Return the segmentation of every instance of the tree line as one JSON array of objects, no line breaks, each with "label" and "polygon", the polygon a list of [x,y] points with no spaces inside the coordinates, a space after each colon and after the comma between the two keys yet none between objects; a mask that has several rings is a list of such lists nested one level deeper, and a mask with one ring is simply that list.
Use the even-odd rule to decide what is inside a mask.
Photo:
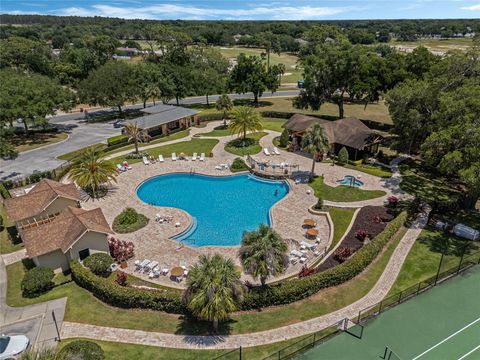
[{"label": "tree line", "polygon": [[62,48],[64,44],[72,43],[88,35],[94,36],[105,35],[121,40],[135,39],[140,40],[148,40],[150,28],[160,25],[171,31],[184,32],[196,43],[223,46],[231,45],[262,46],[263,37],[257,34],[271,33],[276,36],[284,51],[299,51],[299,44],[294,40],[302,38],[304,33],[319,25],[331,25],[343,30],[352,43],[368,44],[378,42],[388,42],[393,34],[398,40],[412,41],[420,37],[440,36],[445,37],[451,37],[472,32],[480,32],[480,25],[477,19],[407,20],[332,20],[310,21],[209,21],[165,20],[161,21],[153,20],[130,20],[114,18],[65,16],[13,15],[3,14],[0,18],[1,25],[0,30],[0,38],[15,36],[34,38],[38,40],[51,41],[55,48]]}]

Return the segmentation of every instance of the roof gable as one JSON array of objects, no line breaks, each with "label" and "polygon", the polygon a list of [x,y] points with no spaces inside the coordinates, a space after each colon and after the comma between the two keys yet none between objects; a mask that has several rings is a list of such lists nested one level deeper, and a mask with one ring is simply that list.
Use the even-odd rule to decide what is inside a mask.
[{"label": "roof gable", "polygon": [[36,216],[43,212],[49,204],[59,197],[70,199],[77,201],[80,200],[80,194],[76,187],[73,183],[68,184],[64,184],[48,179],[43,179],[32,188],[27,194],[13,198],[7,199],[4,201],[4,205],[10,220],[14,222]]},{"label": "roof gable", "polygon": [[149,115],[133,119],[127,121],[127,123],[134,124],[136,123],[139,128],[143,129],[147,129],[174,121],[184,118],[192,116],[198,113],[198,111],[183,107],[170,105],[158,104],[160,105],[152,106],[141,110]]},{"label": "roof gable", "polygon": [[81,208],[68,207],[62,211],[59,215],[48,222],[26,228],[20,230],[20,235],[25,245],[26,250],[29,257],[39,256],[59,249],[65,253],[87,231],[92,231],[107,234],[112,232],[100,208],[89,210],[79,209]]}]

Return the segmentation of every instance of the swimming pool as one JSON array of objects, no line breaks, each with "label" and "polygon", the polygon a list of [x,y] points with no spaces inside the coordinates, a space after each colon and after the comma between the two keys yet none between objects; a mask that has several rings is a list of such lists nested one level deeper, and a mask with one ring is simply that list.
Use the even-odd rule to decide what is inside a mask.
[{"label": "swimming pool", "polygon": [[343,179],[339,180],[336,181],[336,183],[340,185],[344,185],[354,187],[358,187],[356,188],[363,186],[364,184],[363,182],[353,176],[349,175],[345,175]]},{"label": "swimming pool", "polygon": [[183,173],[175,173],[155,177],[145,181],[137,188],[137,196],[144,202],[159,206],[175,207],[185,210],[194,218],[192,227],[175,239],[195,247],[206,246],[235,246],[240,244],[243,231],[250,231],[258,228],[260,223],[270,225],[269,209],[288,193],[288,184],[284,181],[275,181],[260,179],[248,174],[220,177]]}]

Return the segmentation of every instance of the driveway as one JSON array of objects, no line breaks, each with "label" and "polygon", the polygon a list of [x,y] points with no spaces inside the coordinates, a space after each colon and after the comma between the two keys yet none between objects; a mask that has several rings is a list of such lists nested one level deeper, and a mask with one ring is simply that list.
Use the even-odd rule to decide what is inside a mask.
[{"label": "driveway", "polygon": [[[11,180],[18,179],[31,174],[35,171],[42,171],[51,170],[56,168],[66,162],[58,159],[57,156],[70,152],[104,141],[109,137],[120,134],[120,129],[113,128],[113,121],[106,123],[94,123],[88,124],[84,122],[84,113],[72,113],[53,117],[49,120],[51,124],[56,124],[59,128],[64,130],[69,134],[69,138],[62,142],[18,154],[20,155],[14,160],[6,160],[0,159],[0,181]],[[299,94],[299,90],[286,90],[273,93],[265,91],[262,98],[295,96]],[[191,97],[180,100],[180,104],[206,103],[206,96],[199,96],[197,97]],[[228,94],[233,99],[246,99],[254,97],[252,93],[247,93],[243,94]],[[123,109],[128,110],[142,108],[142,105],[127,105]],[[98,109],[89,113],[91,114],[111,111],[111,109]],[[215,102],[219,95],[212,95],[208,97],[211,103]],[[169,102],[174,105],[175,100]]]},{"label": "driveway", "polygon": [[69,136],[67,140],[54,144],[22,153],[14,160],[6,160],[0,159],[0,180],[7,180],[31,174],[36,170],[40,171],[51,170],[61,165],[65,161],[57,159],[57,156],[97,143],[105,141],[109,137],[120,134],[120,129],[115,129],[112,124],[114,122],[102,123],[86,123],[83,119],[84,114],[79,113],[74,114],[69,114],[51,118],[50,123],[55,124],[62,130],[65,130]]}]

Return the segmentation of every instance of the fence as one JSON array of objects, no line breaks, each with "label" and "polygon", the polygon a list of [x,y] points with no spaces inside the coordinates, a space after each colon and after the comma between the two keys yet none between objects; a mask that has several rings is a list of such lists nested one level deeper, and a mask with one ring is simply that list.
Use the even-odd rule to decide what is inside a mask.
[{"label": "fence", "polygon": [[247,157],[247,163],[250,169],[253,173],[262,177],[286,178],[292,175],[292,173],[301,171],[299,165],[293,164],[280,163],[276,164],[268,161],[258,161],[249,155]]},{"label": "fence", "polygon": [[[353,326],[344,327],[339,325],[339,323],[332,325],[321,331],[308,335],[262,359],[265,360],[279,360],[290,359],[297,355],[306,351],[326,341],[335,336],[344,330],[353,336],[361,338],[363,331],[363,323],[377,316],[383,312],[397,305],[422,293],[476,265],[480,264],[480,250],[468,255],[472,242],[466,242],[462,248],[458,249],[458,254],[460,258],[457,264],[451,260],[446,260],[444,251],[440,259],[436,275],[389,297],[385,298],[380,302],[364,309],[360,311],[355,320],[348,320]],[[242,352],[240,348],[230,351],[215,358],[224,360],[233,359],[238,359],[242,360]],[[395,360],[400,359],[393,350],[386,347],[383,359]]]}]

